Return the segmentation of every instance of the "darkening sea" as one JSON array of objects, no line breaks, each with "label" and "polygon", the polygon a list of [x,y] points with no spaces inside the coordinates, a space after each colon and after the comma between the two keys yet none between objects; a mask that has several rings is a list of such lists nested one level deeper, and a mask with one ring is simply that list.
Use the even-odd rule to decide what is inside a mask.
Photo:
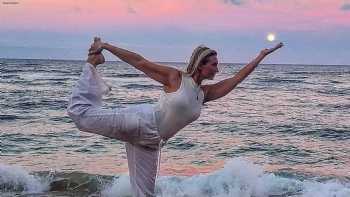
[{"label": "darkening sea", "polygon": [[[156,189],[158,197],[332,197],[350,197],[350,66],[338,65],[261,65],[243,82],[227,96],[204,105],[200,118],[180,131],[162,150],[161,167]],[[78,80],[84,61],[36,60],[0,59],[0,197],[23,196],[28,197],[107,196],[122,197],[131,195],[128,177],[126,153],[122,142],[88,133],[80,132],[65,112],[72,86]],[[113,89],[105,98],[105,108],[122,107],[144,103],[156,103],[161,91],[161,86],[127,64],[116,62],[108,62],[98,68]],[[204,82],[213,83],[234,75],[244,64],[226,63],[219,66],[220,72],[213,81]],[[181,69],[185,69],[186,63],[163,63]]]}]

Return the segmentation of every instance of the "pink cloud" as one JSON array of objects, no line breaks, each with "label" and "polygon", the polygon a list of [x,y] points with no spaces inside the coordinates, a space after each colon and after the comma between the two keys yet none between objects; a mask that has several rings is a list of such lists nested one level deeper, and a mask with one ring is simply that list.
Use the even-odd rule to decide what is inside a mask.
[{"label": "pink cloud", "polygon": [[106,0],[102,1],[92,0],[78,0],[74,1],[64,0],[57,1],[35,0],[29,0],[25,1],[21,1],[16,5],[1,5],[0,10],[0,17],[2,29],[31,30],[64,31],[72,32],[81,31],[86,31],[94,29],[113,29],[129,27],[132,28],[160,28],[168,25],[185,29],[194,30],[251,30],[262,29],[285,30],[319,30],[337,27],[350,27],[348,20],[350,16],[350,12],[345,12],[340,9],[343,4],[343,0],[315,0],[303,1],[299,0],[291,1],[281,1],[275,0],[263,1],[247,0],[240,4],[229,3],[229,1],[221,0],[130,0]]}]

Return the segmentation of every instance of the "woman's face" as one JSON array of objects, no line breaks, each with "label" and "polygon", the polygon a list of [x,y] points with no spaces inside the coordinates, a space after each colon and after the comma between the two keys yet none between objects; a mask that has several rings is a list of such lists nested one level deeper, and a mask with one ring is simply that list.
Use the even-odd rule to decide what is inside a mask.
[{"label": "woman's face", "polygon": [[218,60],[216,55],[211,55],[213,56],[208,57],[208,61],[207,63],[200,66],[199,70],[201,75],[204,79],[210,79],[210,80],[214,79],[215,76],[218,71]]}]

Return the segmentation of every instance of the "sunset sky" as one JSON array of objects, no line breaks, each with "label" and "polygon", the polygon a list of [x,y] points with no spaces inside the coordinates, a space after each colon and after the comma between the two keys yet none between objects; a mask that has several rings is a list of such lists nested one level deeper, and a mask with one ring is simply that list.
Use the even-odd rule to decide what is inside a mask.
[{"label": "sunset sky", "polygon": [[[223,62],[246,62],[251,59],[262,49],[280,41],[285,42],[285,47],[281,50],[267,59],[265,63],[335,64],[345,64],[350,65],[350,0],[98,0],[0,0],[0,58],[28,58],[85,59],[87,50],[94,35],[98,35],[108,42],[137,52],[154,61],[187,61],[194,47],[200,44],[205,44],[219,52],[219,59]],[[267,33],[276,33],[276,41],[270,42],[266,40]],[[110,55],[107,60],[115,60]]]}]

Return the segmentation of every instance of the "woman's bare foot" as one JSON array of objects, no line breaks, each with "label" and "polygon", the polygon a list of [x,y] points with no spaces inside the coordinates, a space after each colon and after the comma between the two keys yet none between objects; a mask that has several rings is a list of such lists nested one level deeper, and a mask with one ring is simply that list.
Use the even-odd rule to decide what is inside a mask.
[{"label": "woman's bare foot", "polygon": [[89,55],[95,54],[99,54],[101,53],[103,49],[102,46],[103,44],[100,38],[99,37],[95,37],[94,40],[94,41],[89,50]]}]

